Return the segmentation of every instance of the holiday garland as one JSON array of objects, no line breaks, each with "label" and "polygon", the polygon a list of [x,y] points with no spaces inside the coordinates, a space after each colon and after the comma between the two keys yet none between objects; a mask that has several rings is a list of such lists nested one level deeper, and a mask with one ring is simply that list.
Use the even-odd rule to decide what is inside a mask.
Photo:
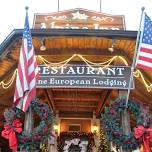
[{"label": "holiday garland", "polygon": [[[29,150],[33,150],[39,148],[40,143],[44,143],[47,139],[48,138],[49,126],[53,120],[53,114],[50,110],[47,104],[42,103],[36,99],[36,100],[31,102],[30,107],[39,117],[40,118],[40,122],[38,126],[31,132],[33,133],[27,133],[24,131],[23,131],[20,133],[16,133],[18,141],[18,146],[23,149]],[[15,108],[12,108],[8,111],[4,113],[5,120],[7,124],[11,124],[15,119],[20,120],[23,116],[24,113],[20,110],[19,109],[14,107]]]},{"label": "holiday garland", "polygon": [[[126,99],[124,98],[119,98],[114,102],[113,102],[109,108],[105,108],[105,112],[102,116],[103,125],[106,132],[107,136],[109,140],[110,141],[126,150],[130,151],[135,149],[140,146],[141,141],[136,139],[135,138],[132,131],[129,135],[126,135],[124,134],[122,128],[120,127],[121,121],[120,123],[121,118],[121,114],[126,110]],[[128,101],[127,107],[127,111],[128,110],[132,111],[136,120],[136,122],[137,126],[143,124],[143,120],[141,119],[141,115],[140,104],[137,103],[133,101]]]}]

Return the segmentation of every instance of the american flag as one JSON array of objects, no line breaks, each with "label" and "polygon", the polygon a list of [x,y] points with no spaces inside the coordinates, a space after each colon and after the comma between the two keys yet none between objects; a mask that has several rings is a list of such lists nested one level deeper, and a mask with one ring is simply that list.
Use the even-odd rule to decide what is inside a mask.
[{"label": "american flag", "polygon": [[32,43],[31,31],[30,30],[28,18],[28,12],[26,12],[26,15],[24,28],[22,41],[22,45],[20,50],[20,54],[18,66],[16,82],[15,94],[14,95],[14,104],[19,108],[25,112],[30,104],[30,103],[36,95],[36,83],[38,79],[38,67],[36,61],[34,50]]},{"label": "american flag", "polygon": [[143,22],[143,28],[142,26],[143,30],[142,29],[141,34],[139,42],[139,46],[137,55],[136,66],[143,69],[152,70],[152,22],[150,18],[148,17],[146,13],[144,13]]}]

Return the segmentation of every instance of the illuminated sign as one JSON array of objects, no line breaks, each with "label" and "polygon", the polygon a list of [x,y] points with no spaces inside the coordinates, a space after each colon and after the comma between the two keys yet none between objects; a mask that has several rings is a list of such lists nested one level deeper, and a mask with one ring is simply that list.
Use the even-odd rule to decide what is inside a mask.
[{"label": "illuminated sign", "polygon": [[70,10],[53,13],[47,14],[35,14],[33,28],[40,29],[40,28],[43,29],[92,29],[111,30],[125,30],[125,25],[124,16],[122,15],[113,15],[105,14],[100,12],[96,12],[82,9],[72,9],[74,10]]}]

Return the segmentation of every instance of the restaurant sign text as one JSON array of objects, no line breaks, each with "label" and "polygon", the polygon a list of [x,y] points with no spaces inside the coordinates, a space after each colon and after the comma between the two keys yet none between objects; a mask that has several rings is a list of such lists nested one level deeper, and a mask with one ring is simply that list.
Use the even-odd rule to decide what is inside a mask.
[{"label": "restaurant sign text", "polygon": [[[107,88],[116,89],[128,89],[129,87],[130,78],[131,72],[131,68],[126,66],[118,66],[98,67],[92,67],[85,65],[70,65],[70,64],[63,67],[48,67],[44,65],[40,65],[39,67],[39,71],[40,77],[37,84],[37,88],[104,88],[109,89]],[[133,89],[133,84],[132,82],[131,88]]]}]

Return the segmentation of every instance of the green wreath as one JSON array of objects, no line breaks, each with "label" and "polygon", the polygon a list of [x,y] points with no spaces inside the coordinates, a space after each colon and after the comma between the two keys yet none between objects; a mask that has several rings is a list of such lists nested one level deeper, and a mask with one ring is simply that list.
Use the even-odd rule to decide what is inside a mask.
[{"label": "green wreath", "polygon": [[[109,108],[105,108],[105,110],[104,114],[102,114],[101,118],[103,122],[103,125],[104,129],[106,132],[108,140],[113,142],[115,144],[121,147],[125,150],[127,150],[129,151],[137,149],[142,141],[135,139],[135,138],[132,132],[128,135],[125,135],[123,132],[122,128],[120,128],[120,125],[121,115],[124,110],[126,110],[126,99],[124,98],[119,98],[114,102],[113,102]],[[128,101],[127,107],[127,111],[128,110],[132,111],[135,117],[137,125],[141,125],[143,124],[143,120],[141,119],[141,115],[140,104],[137,103],[133,101]]]},{"label": "green wreath", "polygon": [[[40,119],[40,123],[39,124],[32,132],[33,133],[27,133],[24,131],[23,131],[20,133],[16,133],[18,141],[18,145],[20,148],[28,150],[28,151],[37,149],[38,148],[39,148],[40,143],[44,143],[47,140],[49,132],[50,132],[49,127],[50,129],[50,124],[52,123],[53,119],[53,114],[50,110],[47,104],[42,103],[37,99],[33,101],[32,101],[30,105],[30,108],[38,115]],[[23,117],[24,113],[19,109],[15,107],[10,109],[6,112],[4,112],[4,115],[6,123],[13,122],[13,120],[17,119],[21,119]]]}]

